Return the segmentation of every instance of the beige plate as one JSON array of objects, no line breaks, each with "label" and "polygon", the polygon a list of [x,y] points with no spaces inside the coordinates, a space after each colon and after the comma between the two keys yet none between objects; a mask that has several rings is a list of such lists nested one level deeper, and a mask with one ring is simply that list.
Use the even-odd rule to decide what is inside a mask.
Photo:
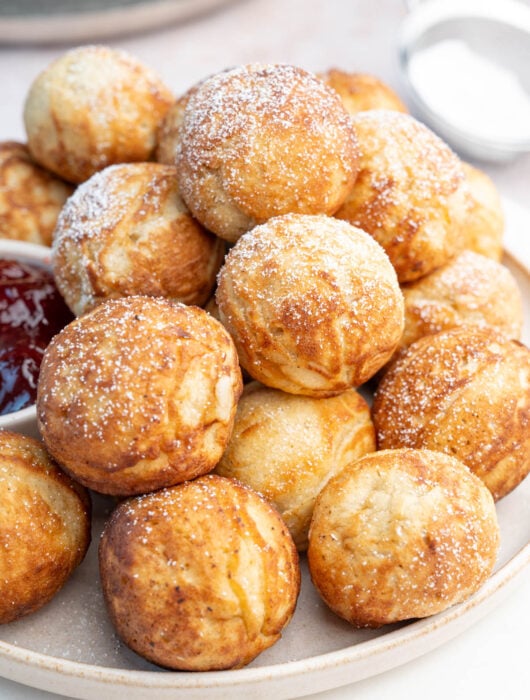
[{"label": "beige plate", "polygon": [[[502,544],[496,571],[479,592],[468,601],[436,616],[412,623],[375,630],[355,630],[328,611],[317,597],[304,566],[301,597],[293,620],[280,641],[244,670],[204,673],[168,672],[152,666],[135,655],[118,641],[107,619],[97,581],[97,548],[99,533],[111,503],[103,499],[95,501],[95,517],[93,542],[86,559],[66,586],[48,606],[31,616],[0,628],[0,675],[33,687],[84,699],[123,700],[193,698],[285,698],[306,695],[354,682],[412,660],[442,644],[467,628],[489,612],[510,590],[518,575],[530,562],[530,478],[497,504]],[[526,322],[524,338],[528,344],[530,338],[530,238],[525,236],[530,228],[530,213],[511,202],[505,202],[507,218],[506,262],[521,286],[525,303]]]},{"label": "beige plate", "polygon": [[186,20],[228,4],[234,0],[50,0],[7,0],[0,9],[0,44],[25,44],[76,43],[90,41],[99,41],[120,35],[128,34],[139,31],[147,31],[174,22]]}]

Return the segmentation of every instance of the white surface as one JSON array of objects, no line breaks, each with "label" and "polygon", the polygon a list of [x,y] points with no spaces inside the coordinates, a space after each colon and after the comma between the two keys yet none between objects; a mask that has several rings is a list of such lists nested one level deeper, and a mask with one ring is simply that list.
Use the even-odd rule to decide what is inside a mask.
[{"label": "white surface", "polygon": [[[222,12],[164,30],[109,43],[113,46],[129,50],[160,73],[177,94],[205,75],[237,63],[253,61],[276,61],[291,62],[316,71],[332,66],[375,73],[401,92],[396,51],[398,25],[405,12],[401,0],[250,0],[232,5]],[[347,687],[312,696],[330,700],[354,697],[359,700],[388,697],[403,700],[473,697],[496,700],[527,697],[530,678],[528,659],[528,628],[530,624],[530,574],[526,572],[508,598],[474,626],[436,650],[395,669]],[[31,79],[66,47],[0,49],[0,110],[2,115],[0,139],[24,139],[21,115],[24,98]],[[492,176],[502,193],[530,208],[530,156],[506,166],[479,165]],[[0,680],[0,699],[50,700],[59,696]],[[530,237],[530,226],[520,235]],[[146,699],[157,696],[155,692],[146,694]]]}]

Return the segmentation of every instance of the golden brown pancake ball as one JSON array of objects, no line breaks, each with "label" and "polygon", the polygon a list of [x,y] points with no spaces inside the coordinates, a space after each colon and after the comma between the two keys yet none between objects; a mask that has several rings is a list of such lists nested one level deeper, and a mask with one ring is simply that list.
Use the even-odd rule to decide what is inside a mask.
[{"label": "golden brown pancake ball", "polygon": [[174,100],[171,92],[154,72],[126,53],[103,46],[80,46],[69,50],[48,66],[31,84],[24,106],[24,120],[30,152],[38,163],[70,182],[79,183],[87,179],[95,172],[113,163],[144,161],[150,160],[155,153],[157,128]]},{"label": "golden brown pancake ball", "polygon": [[394,270],[382,248],[364,231],[331,217],[290,214],[274,218],[245,234],[229,252],[219,274],[216,295],[221,320],[233,337],[242,365],[253,378],[268,386],[292,393],[318,397],[331,396],[364,383],[389,359],[398,344],[403,328],[403,299]]},{"label": "golden brown pancake ball", "polygon": [[467,250],[452,258],[446,265],[415,281],[402,286],[405,303],[405,328],[399,347],[407,346],[422,336],[462,325],[492,326],[513,339],[520,339],[523,325],[522,295],[517,283],[509,269],[498,262],[483,255]]},{"label": "golden brown pancake ball", "polygon": [[255,225],[275,216],[287,213],[332,214],[340,207],[352,187],[357,171],[357,151],[354,131],[339,96],[312,74],[298,67],[281,64],[250,64],[225,71],[204,80],[190,96],[185,109],[176,161],[181,194],[194,216],[213,232],[232,243]]},{"label": "golden brown pancake ball", "polygon": [[60,470],[39,441],[18,433],[0,430],[0,498],[2,513],[0,524],[0,623],[8,623],[37,610],[50,601],[63,586],[83,559],[90,543],[91,507],[89,493]]},{"label": "golden brown pancake ball", "polygon": [[192,216],[179,195],[175,167],[155,163],[128,163],[110,166],[95,174],[79,187],[63,208],[54,234],[53,249],[53,268],[57,285],[68,305],[76,315],[80,315],[106,299],[134,295],[164,296],[183,303],[201,305],[207,301],[214,288],[216,275],[224,257],[225,243],[203,228]]},{"label": "golden brown pancake ball", "polygon": [[356,72],[350,72],[340,69],[332,68],[317,76],[339,94],[348,113],[353,115],[361,111],[366,111],[374,109],[388,109],[406,113],[408,109],[394,90],[379,78],[371,74]]},{"label": "golden brown pancake ball", "polygon": [[176,100],[171,106],[167,112],[158,129],[157,136],[157,146],[155,155],[157,162],[173,165],[175,164],[177,148],[181,138],[182,128],[185,110],[191,95],[197,90],[200,83],[193,86]]},{"label": "golden brown pancake ball", "polygon": [[12,141],[0,142],[0,238],[19,240],[47,246],[51,246],[52,234],[61,208],[73,191],[73,187],[38,165],[31,157],[25,144]]},{"label": "golden brown pancake ball", "polygon": [[396,270],[400,283],[412,281],[443,265],[463,247],[462,225],[467,214],[468,198],[466,182],[461,161],[442,140],[429,129],[410,115],[390,110],[370,110],[351,117],[359,143],[359,174],[347,199],[335,215],[367,231],[383,246]]},{"label": "golden brown pancake ball", "polygon": [[497,500],[511,491],[526,477],[530,470],[530,350],[520,342],[508,339],[490,327],[462,326],[419,339],[400,354],[381,380],[375,394],[372,412],[379,449],[407,447],[437,450],[457,457],[483,481]]},{"label": "golden brown pancake ball", "polygon": [[499,192],[490,177],[480,169],[464,161],[463,166],[469,191],[470,204],[463,232],[465,237],[465,247],[476,252],[498,261],[502,259],[505,223],[503,206]]},{"label": "golden brown pancake ball", "polygon": [[[215,294],[207,301],[203,308],[216,319],[222,323],[219,312],[218,306],[216,301]],[[242,377],[244,384],[251,382],[252,378],[244,368],[240,366],[242,373]]]},{"label": "golden brown pancake ball", "polygon": [[130,499],[117,507],[107,524],[100,545],[100,569],[103,590],[111,619],[124,642],[140,655],[155,663],[168,668],[193,671],[238,668],[244,666],[277,641],[294,612],[300,585],[300,572],[296,548],[281,517],[261,495],[234,481],[213,474],[150,494]]},{"label": "golden brown pancake ball", "polygon": [[158,162],[174,166],[176,157],[176,150],[180,140],[185,108],[189,98],[186,93],[172,105],[166,114],[158,130],[157,139],[157,145],[155,157]]},{"label": "golden brown pancake ball", "polygon": [[350,462],[375,449],[375,433],[368,404],[356,390],[351,389],[331,398],[316,398],[289,394],[254,383],[247,385],[239,402],[232,436],[216,470],[220,475],[237,479],[260,492],[273,503],[286,523],[298,549],[303,552],[307,547],[307,535],[314,502],[318,494],[329,478]]},{"label": "golden brown pancake ball", "polygon": [[222,325],[202,309],[161,298],[136,296],[106,301],[65,327],[52,341],[44,353],[38,384],[37,413],[39,428],[48,449],[62,467],[83,484],[99,492],[121,496],[142,493],[190,479],[212,470],[219,460],[229,438],[242,385],[237,356],[232,340]]},{"label": "golden brown pancake ball", "polygon": [[448,455],[427,450],[381,450],[365,456],[346,467],[328,482],[317,499],[310,530],[308,556],[311,577],[323,599],[336,614],[358,627],[373,627],[433,615],[467,599],[483,584],[492,572],[499,546],[499,531],[494,502],[487,488],[458,460]]},{"label": "golden brown pancake ball", "polygon": [[[178,145],[181,140],[185,109],[191,96],[197,91],[206,78],[204,78],[191,86],[188,90],[178,97],[167,112],[158,129],[157,138],[157,147],[155,155],[156,161],[171,165],[175,164]],[[225,72],[231,70],[226,68]]]}]

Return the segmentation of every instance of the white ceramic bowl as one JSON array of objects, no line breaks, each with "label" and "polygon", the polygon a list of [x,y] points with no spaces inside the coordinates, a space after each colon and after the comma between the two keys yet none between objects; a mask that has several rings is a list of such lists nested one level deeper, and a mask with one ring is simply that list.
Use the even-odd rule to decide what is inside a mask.
[{"label": "white ceramic bowl", "polygon": [[[47,247],[35,244],[5,239],[0,239],[0,259],[14,259],[26,263],[41,265],[49,268],[51,263],[51,249]],[[35,404],[24,409],[0,416],[0,429],[6,429],[18,432],[34,437],[39,437],[37,425]]]},{"label": "white ceramic bowl", "polygon": [[[530,138],[526,129],[521,133],[511,133],[509,128],[501,135],[495,128],[496,137],[481,131],[479,123],[460,123],[461,115],[454,90],[459,81],[455,79],[455,65],[447,65],[445,76],[433,75],[426,86],[424,79],[417,84],[411,72],[413,58],[426,49],[455,41],[503,70],[508,72],[513,80],[517,79],[530,97],[530,74],[527,67],[530,57],[530,7],[516,0],[406,0],[411,11],[402,23],[399,40],[400,66],[410,101],[418,116],[463,156],[480,160],[503,163],[530,152]],[[502,98],[495,92],[493,79],[490,85],[491,101]],[[484,113],[484,107],[480,99],[472,112]],[[442,83],[454,86],[448,94],[440,87]],[[482,93],[470,91],[467,103]],[[462,77],[469,66],[461,65],[459,69]],[[432,101],[432,86],[436,89],[437,100]],[[440,112],[440,95],[445,101]],[[503,108],[499,114],[507,115]]]}]

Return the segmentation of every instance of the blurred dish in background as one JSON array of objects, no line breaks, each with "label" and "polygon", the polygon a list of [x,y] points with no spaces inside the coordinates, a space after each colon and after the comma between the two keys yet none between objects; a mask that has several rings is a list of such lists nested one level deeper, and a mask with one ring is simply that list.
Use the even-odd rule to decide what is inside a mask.
[{"label": "blurred dish in background", "polygon": [[517,0],[434,0],[415,1],[407,0],[410,12],[403,23],[400,40],[400,59],[402,71],[409,88],[410,98],[421,119],[464,156],[492,162],[508,161],[530,150],[530,6]]},{"label": "blurred dish in background", "polygon": [[187,20],[195,16],[228,4],[235,0],[4,0],[0,5],[0,44],[31,44],[72,43],[105,39],[138,31],[146,31],[178,21]]}]

